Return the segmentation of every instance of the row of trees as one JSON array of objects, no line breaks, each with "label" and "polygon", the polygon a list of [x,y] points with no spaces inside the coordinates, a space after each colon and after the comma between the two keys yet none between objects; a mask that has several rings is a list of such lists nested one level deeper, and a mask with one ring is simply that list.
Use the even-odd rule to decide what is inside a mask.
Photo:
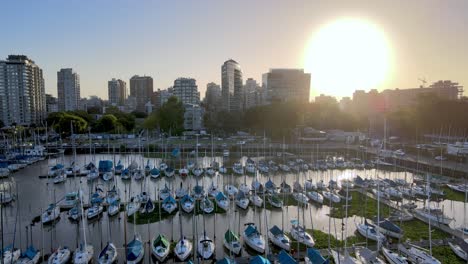
[{"label": "row of trees", "polygon": [[267,135],[277,139],[290,135],[292,129],[300,125],[313,127],[319,129],[341,129],[351,131],[365,128],[367,124],[365,119],[356,117],[351,114],[341,111],[337,103],[330,102],[316,103],[304,103],[290,102],[282,103],[276,102],[269,105],[255,107],[250,109],[243,113],[239,112],[209,112],[205,115],[204,122],[206,128],[217,133],[232,133],[240,130],[258,134],[263,134],[265,130]]},{"label": "row of trees", "polygon": [[394,112],[388,114],[388,125],[391,132],[402,137],[407,138],[414,139],[425,133],[430,133],[447,135],[468,136],[468,100],[445,100],[433,95],[428,94],[419,98],[415,105],[406,107]]},{"label": "row of trees", "polygon": [[97,120],[90,114],[85,111],[80,110],[76,111],[58,112],[49,114],[47,121],[48,125],[60,133],[70,134],[71,130],[71,124],[73,124],[73,129],[75,133],[85,133],[90,128],[92,132],[106,132],[113,133],[129,131],[133,130],[135,127],[135,115],[122,112],[114,107],[109,107],[104,115],[103,115]]}]

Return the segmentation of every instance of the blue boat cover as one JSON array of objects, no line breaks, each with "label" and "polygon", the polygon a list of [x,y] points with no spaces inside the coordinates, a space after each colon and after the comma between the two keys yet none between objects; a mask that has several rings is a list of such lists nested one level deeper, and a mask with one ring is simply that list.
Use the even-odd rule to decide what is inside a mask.
[{"label": "blue boat cover", "polygon": [[184,202],[189,201],[194,202],[193,196],[192,198],[191,196],[187,194],[183,196],[181,200],[181,202]]},{"label": "blue boat cover", "polygon": [[99,162],[99,172],[103,173],[106,172],[111,172],[113,167],[113,162],[109,160],[102,160],[100,161]]},{"label": "blue boat cover", "polygon": [[[402,231],[398,226],[391,222],[386,219],[382,220],[381,220],[378,225],[382,228],[390,231],[396,233],[402,233]],[[376,221],[374,222],[377,222],[377,218]]]},{"label": "blue boat cover", "polygon": [[162,202],[165,203],[176,203],[176,200],[170,195]]},{"label": "blue boat cover", "polygon": [[294,264],[298,263],[284,250],[280,250],[282,251],[278,254],[278,262],[281,264]]},{"label": "blue boat cover", "polygon": [[225,257],[222,259],[217,261],[216,264],[231,264],[235,263],[235,262],[226,257]]},{"label": "blue boat cover", "polygon": [[154,168],[150,170],[150,174],[155,175],[161,174],[160,173],[159,169],[155,168],[157,167],[152,167]]},{"label": "blue boat cover", "polygon": [[283,232],[278,226],[274,225],[270,230],[271,233],[276,236],[278,235],[282,235],[283,233]]},{"label": "blue boat cover", "polygon": [[225,200],[227,199],[226,195],[222,192],[218,192],[218,194],[216,196],[216,200],[218,201]]},{"label": "blue boat cover", "polygon": [[255,233],[259,233],[258,232],[256,227],[252,225],[248,225],[248,226],[245,231],[245,233],[248,237],[249,236]]},{"label": "blue boat cover", "polygon": [[275,189],[276,187],[277,186],[273,183],[275,182],[270,181],[272,180],[270,178],[265,184],[265,188],[268,189]]},{"label": "blue boat cover", "polygon": [[270,261],[267,259],[259,255],[256,256],[250,259],[249,264],[270,264]]},{"label": "blue boat cover", "polygon": [[324,258],[323,257],[316,249],[311,248],[307,248],[307,256],[311,262],[313,264],[322,264],[329,263],[329,260]]},{"label": "blue boat cover", "polygon": [[21,255],[24,257],[26,257],[31,260],[35,257],[38,251],[31,245],[27,248],[27,249],[25,253]]},{"label": "blue boat cover", "polygon": [[142,243],[140,240],[134,239],[128,244],[127,249],[128,249],[127,258],[128,261],[133,261],[137,259],[141,252],[142,247]]}]

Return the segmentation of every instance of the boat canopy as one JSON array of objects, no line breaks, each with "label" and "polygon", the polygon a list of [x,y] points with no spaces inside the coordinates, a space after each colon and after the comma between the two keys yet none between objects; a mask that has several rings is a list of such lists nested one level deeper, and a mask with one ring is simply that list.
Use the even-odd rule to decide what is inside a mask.
[{"label": "boat canopy", "polygon": [[272,182],[270,178],[265,184],[265,188],[271,190],[276,189],[276,186],[273,181]]},{"label": "boat canopy", "polygon": [[307,248],[307,253],[306,251],[307,256],[311,262],[311,263],[316,264],[322,264],[329,263],[329,260],[324,258],[320,253],[320,252],[313,248]]},{"label": "boat canopy", "polygon": [[176,200],[170,195],[165,199],[164,199],[163,203],[176,203]]},{"label": "boat canopy", "polygon": [[181,200],[181,202],[184,202],[189,201],[194,202],[194,201],[193,197],[187,194],[183,196]]},{"label": "boat canopy", "polygon": [[283,235],[283,232],[278,226],[274,225],[270,230],[271,233],[276,236],[279,235]]},{"label": "boat canopy", "polygon": [[164,246],[162,247],[168,248],[169,246],[170,245],[168,240],[162,235],[158,235],[158,236],[154,242],[153,246],[155,247],[160,246]]},{"label": "boat canopy", "polygon": [[224,258],[217,261],[216,264],[231,264],[235,263],[235,262],[226,257],[224,257]]},{"label": "boat canopy", "polygon": [[198,194],[204,193],[203,192],[203,187],[199,185],[196,185],[194,188],[194,192]]},{"label": "boat canopy", "polygon": [[229,243],[230,243],[234,241],[239,241],[238,235],[237,237],[236,234],[230,230],[229,229],[225,232],[224,239]]},{"label": "boat canopy", "polygon": [[127,260],[129,261],[133,261],[137,259],[140,254],[142,247],[142,242],[139,240],[135,238],[128,244],[127,249]]},{"label": "boat canopy", "polygon": [[259,255],[256,256],[250,259],[249,264],[270,264],[270,261],[267,259]]},{"label": "boat canopy", "polygon": [[22,257],[25,257],[31,260],[35,257],[38,251],[39,250],[36,250],[31,244],[27,249],[25,253],[22,254]]},{"label": "boat canopy", "polygon": [[226,195],[222,192],[218,192],[218,194],[216,196],[216,200],[218,201],[225,200],[227,199]]},{"label": "boat canopy", "polygon": [[252,225],[248,225],[248,226],[245,231],[245,233],[248,237],[249,236],[253,234],[258,233],[258,231],[256,227]]},{"label": "boat canopy", "polygon": [[[383,220],[382,220],[378,223],[379,227],[380,227],[386,230],[396,233],[403,233],[402,229],[390,221],[386,219],[385,219]],[[377,224],[377,219],[375,221]]]},{"label": "boat canopy", "polygon": [[103,173],[107,172],[111,172],[113,167],[113,162],[110,160],[102,160],[100,161],[99,162],[99,172]]},{"label": "boat canopy", "polygon": [[278,262],[281,264],[295,264],[298,262],[294,260],[291,255],[288,254],[285,250],[281,250],[281,251],[278,255]]}]

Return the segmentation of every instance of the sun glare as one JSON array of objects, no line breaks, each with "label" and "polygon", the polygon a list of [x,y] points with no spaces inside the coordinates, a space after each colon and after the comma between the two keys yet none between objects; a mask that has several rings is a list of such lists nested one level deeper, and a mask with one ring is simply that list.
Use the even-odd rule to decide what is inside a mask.
[{"label": "sun glare", "polygon": [[311,80],[312,90],[314,94],[324,94],[338,96],[351,96],[355,89],[362,89],[367,90],[376,87],[384,81],[387,76],[390,69],[390,49],[384,34],[382,30],[372,23],[366,21],[354,19],[342,19],[322,27],[317,33],[313,35],[308,44],[305,51],[304,62],[304,67],[306,71],[311,73]]}]

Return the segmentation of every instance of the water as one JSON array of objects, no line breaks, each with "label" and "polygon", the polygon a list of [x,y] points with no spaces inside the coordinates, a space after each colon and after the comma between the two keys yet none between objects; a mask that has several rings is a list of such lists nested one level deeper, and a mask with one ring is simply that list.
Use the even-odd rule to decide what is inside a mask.
[{"label": "water", "polygon": [[[125,226],[124,213],[109,219],[105,212],[100,220],[85,224],[85,231],[81,223],[78,225],[69,221],[66,212],[62,212],[61,220],[52,227],[48,226],[41,227],[40,222],[30,227],[31,219],[41,214],[48,204],[60,199],[67,193],[81,188],[85,194],[85,202],[89,199],[89,195],[97,185],[106,190],[110,189],[114,183],[107,183],[100,180],[88,184],[85,177],[69,178],[64,184],[54,185],[50,179],[40,179],[38,176],[47,174],[48,166],[60,162],[68,166],[72,157],[68,156],[60,159],[40,162],[30,166],[14,174],[12,178],[15,183],[18,200],[4,208],[4,246],[13,243],[24,250],[30,235],[25,230],[32,228],[33,245],[47,254],[59,246],[67,246],[74,250],[83,240],[83,231],[86,232],[87,241],[94,246],[95,259],[108,241],[112,241],[119,249],[119,262],[123,262],[125,255],[125,229],[127,241],[131,240],[136,232],[146,242],[161,233],[171,240],[178,241],[181,235],[180,230],[179,217],[181,218],[183,234],[190,239],[196,241],[203,232],[204,220],[207,235],[216,242],[216,258],[219,259],[229,254],[223,248],[223,234],[229,228],[241,234],[246,222],[254,222],[260,227],[262,234],[267,235],[266,221],[269,228],[276,225],[288,232],[291,226],[290,220],[298,217],[298,207],[289,205],[282,210],[266,210],[250,207],[245,211],[237,208],[231,201],[231,209],[226,214],[199,215],[195,217],[179,211],[172,216],[160,222],[134,226],[130,220]],[[373,178],[377,177],[394,179],[402,178],[412,182],[413,176],[410,172],[389,172],[377,170],[332,170],[323,172],[303,172],[299,174],[289,174],[279,173],[268,176],[259,175],[258,180],[264,184],[269,178],[279,186],[284,178],[291,186],[296,179],[302,183],[307,179],[311,179],[315,182],[322,180],[326,182],[332,179],[336,181],[354,178],[357,174],[364,178]],[[329,215],[330,208],[326,205],[309,204],[305,209],[299,208],[299,221],[305,220],[306,227],[320,230],[332,234],[338,238],[355,235],[355,222],[361,221],[360,217],[352,216],[348,218],[344,233],[341,232],[342,219],[332,219],[329,227]],[[117,175],[115,179],[123,201],[128,201],[130,197],[139,193],[143,190],[147,191],[154,200],[157,196],[156,192],[167,184],[173,191],[181,185],[192,188],[198,180],[190,176],[183,180],[178,176],[171,178],[163,177],[155,181],[148,177],[142,181],[121,181]],[[213,181],[221,188],[228,183],[238,186],[245,181],[250,186],[254,176],[241,176],[221,175],[217,177],[205,177],[198,179],[200,185],[204,185],[206,191]],[[439,203],[447,215],[454,218],[451,227],[463,226],[464,203],[446,200]],[[115,161],[121,159],[123,163],[128,164],[132,158],[147,161],[140,156],[116,156]],[[92,159],[87,155],[78,155],[77,164],[84,164]],[[145,244],[145,264],[150,262],[150,248]],[[114,159],[109,155],[96,155],[95,160]],[[200,163],[207,167],[212,158],[200,158]],[[151,164],[159,164],[161,159],[150,159]],[[248,255],[248,251],[244,249],[241,254]],[[173,164],[176,168],[180,167],[179,163]]]}]

